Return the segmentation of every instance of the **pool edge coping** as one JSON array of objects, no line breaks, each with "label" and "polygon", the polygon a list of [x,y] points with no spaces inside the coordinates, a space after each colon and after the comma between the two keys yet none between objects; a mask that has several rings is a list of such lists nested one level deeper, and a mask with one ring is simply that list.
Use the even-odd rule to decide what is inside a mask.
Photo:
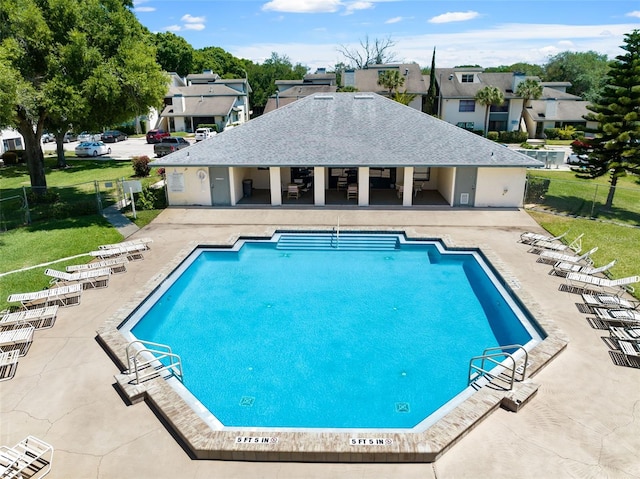
[{"label": "pool edge coping", "polygon": [[[526,291],[518,288],[517,280],[497,254],[486,244],[455,244],[446,234],[439,239],[447,249],[469,249],[481,251],[505,282],[504,284],[530,312],[548,336],[529,352],[528,378],[514,385],[514,391],[499,391],[488,388],[481,388],[435,423],[421,432],[330,432],[278,432],[256,429],[239,431],[213,430],[179,395],[163,378],[156,378],[136,386],[130,384],[131,377],[123,373],[115,376],[117,386],[127,400],[134,404],[143,400],[165,421],[166,425],[193,457],[200,459],[263,461],[329,462],[433,462],[456,443],[506,400],[510,401],[520,393],[527,400],[536,393],[538,386],[530,380],[567,346],[569,340]],[[172,259],[107,320],[97,332],[97,339],[121,370],[126,370],[126,339],[117,328],[140,305],[197,246],[204,246],[203,242],[192,241]],[[411,235],[404,229],[383,231],[387,234],[404,234],[410,240],[427,239],[416,235]],[[216,244],[224,247],[231,246],[241,237],[233,236],[224,244]],[[353,437],[363,439],[363,444],[350,444]],[[373,439],[380,440],[382,444],[366,444]],[[273,228],[272,235],[281,230]],[[381,231],[361,229],[362,232]]]}]

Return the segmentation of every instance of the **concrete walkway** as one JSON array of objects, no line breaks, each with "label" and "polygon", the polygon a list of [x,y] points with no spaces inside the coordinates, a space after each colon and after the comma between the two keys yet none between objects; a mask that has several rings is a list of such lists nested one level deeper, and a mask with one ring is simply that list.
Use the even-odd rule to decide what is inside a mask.
[{"label": "concrete walkway", "polygon": [[[640,370],[614,365],[602,337],[608,333],[591,328],[576,306],[580,296],[557,291],[564,279],[548,275],[550,267],[536,262],[537,256],[527,252],[528,247],[517,242],[522,230],[542,231],[526,213],[515,209],[415,210],[241,209],[169,208],[131,238],[146,236],[154,240],[144,260],[127,264],[127,273],[112,276],[108,289],[83,291],[81,305],[61,309],[54,328],[37,331],[28,355],[21,358],[15,379],[0,382],[0,445],[15,444],[30,433],[54,445],[56,453],[50,478],[195,478],[268,478],[362,479],[367,478],[438,479],[479,478],[505,479],[552,478],[640,478]],[[231,244],[240,236],[269,236],[277,229],[331,229],[339,218],[342,231],[360,229],[404,231],[411,237],[446,238],[450,244],[475,244],[493,252],[521,285],[521,290],[534,299],[569,338],[569,346],[534,378],[541,386],[536,396],[516,414],[498,409],[432,464],[343,464],[269,463],[192,460],[147,404],[126,405],[113,387],[117,367],[95,340],[97,330],[127,302],[137,298],[139,286],[161,281],[159,273],[171,259],[193,244]]]},{"label": "concrete walkway", "polygon": [[122,234],[125,239],[137,232],[139,229],[137,225],[129,220],[125,215],[121,213],[119,207],[116,203],[115,205],[111,205],[103,209],[103,216]]}]

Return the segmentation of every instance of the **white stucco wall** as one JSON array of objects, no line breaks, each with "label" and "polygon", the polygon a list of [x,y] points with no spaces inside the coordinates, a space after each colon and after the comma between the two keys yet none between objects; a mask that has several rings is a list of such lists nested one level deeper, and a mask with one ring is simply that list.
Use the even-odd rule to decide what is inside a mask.
[{"label": "white stucco wall", "polygon": [[[181,168],[167,168],[166,171],[167,184],[168,186],[167,190],[169,205],[174,206],[186,206],[190,205],[211,206],[211,198],[209,178],[209,173],[207,168]],[[206,175],[203,175],[198,171],[204,171]]]},{"label": "white stucco wall", "polygon": [[474,122],[474,129],[483,129],[485,113],[485,108],[476,102],[474,112],[459,112],[459,106],[460,102],[459,99],[444,99],[442,102],[442,111],[441,118],[445,121],[454,125],[460,122]]},{"label": "white stucco wall", "polygon": [[521,207],[523,198],[526,180],[526,168],[478,168],[478,172],[475,195],[475,207]]},{"label": "white stucco wall", "polygon": [[438,168],[438,173],[437,190],[450,205],[453,204],[453,199],[455,179],[455,168],[447,167]]}]

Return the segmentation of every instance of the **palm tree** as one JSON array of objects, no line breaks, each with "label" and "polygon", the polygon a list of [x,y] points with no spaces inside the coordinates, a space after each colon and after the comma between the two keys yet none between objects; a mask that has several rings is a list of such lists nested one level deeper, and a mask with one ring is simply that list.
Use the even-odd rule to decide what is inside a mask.
[{"label": "palm tree", "polygon": [[415,99],[417,95],[416,94],[408,93],[405,88],[404,92],[401,92],[397,91],[392,95],[392,99],[395,101],[407,106]]},{"label": "palm tree", "polygon": [[538,100],[542,95],[543,87],[538,81],[531,78],[528,78],[518,84],[516,90],[516,96],[523,98],[523,105],[519,122],[519,125],[521,125],[524,117],[524,113],[527,106],[528,106],[531,99]]},{"label": "palm tree", "polygon": [[377,84],[387,89],[390,95],[400,87],[404,85],[405,78],[402,76],[398,70],[386,70],[379,74]]},{"label": "palm tree", "polygon": [[475,99],[480,104],[485,106],[484,134],[486,137],[488,130],[488,120],[490,107],[494,105],[501,105],[504,101],[504,95],[500,89],[496,87],[492,86],[486,86],[477,92]]}]

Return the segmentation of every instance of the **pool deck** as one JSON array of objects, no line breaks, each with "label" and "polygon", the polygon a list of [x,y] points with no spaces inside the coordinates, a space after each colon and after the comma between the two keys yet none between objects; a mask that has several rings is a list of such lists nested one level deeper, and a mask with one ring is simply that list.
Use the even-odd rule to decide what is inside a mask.
[{"label": "pool deck", "polygon": [[[548,275],[550,266],[535,262],[538,256],[527,253],[528,247],[517,242],[521,231],[538,229],[537,225],[526,213],[515,209],[453,210],[449,208],[412,211],[397,209],[372,210],[352,209],[167,209],[154,222],[131,237],[151,237],[154,241],[144,260],[129,264],[127,273],[112,276],[107,289],[83,291],[81,305],[60,309],[54,328],[38,331],[28,355],[20,359],[15,379],[0,383],[0,445],[12,445],[30,434],[53,444],[55,452],[51,478],[117,478],[126,476],[145,478],[328,478],[434,478],[488,477],[495,478],[586,477],[640,478],[640,370],[614,365],[602,338],[607,332],[591,328],[576,306],[580,296],[558,291],[564,279]],[[159,279],[159,273],[192,243],[232,244],[238,236],[270,236],[276,229],[332,229],[339,221],[341,230],[355,229],[405,231],[409,237],[442,237],[450,245],[476,245],[489,251],[491,260],[497,259],[513,276],[509,279],[542,308],[543,315],[551,317],[569,341],[567,348],[533,378],[540,387],[535,397],[516,414],[499,408],[432,464],[358,464],[192,460],[147,404],[127,405],[114,386],[118,368],[96,340],[96,333],[122,306],[140,296],[140,290]]]}]

